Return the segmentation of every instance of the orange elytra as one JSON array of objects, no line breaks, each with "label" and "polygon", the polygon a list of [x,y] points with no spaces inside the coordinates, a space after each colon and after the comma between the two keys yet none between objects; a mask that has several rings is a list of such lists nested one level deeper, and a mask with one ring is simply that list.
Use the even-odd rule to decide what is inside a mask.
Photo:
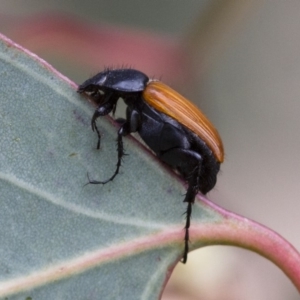
[{"label": "orange elytra", "polygon": [[202,139],[206,143],[213,153],[217,160],[221,163],[224,161],[224,153],[223,144],[218,132],[202,111],[180,94],[165,84],[159,81],[150,81],[147,85],[143,92],[143,98],[147,103],[157,110],[171,117],[188,128]]}]

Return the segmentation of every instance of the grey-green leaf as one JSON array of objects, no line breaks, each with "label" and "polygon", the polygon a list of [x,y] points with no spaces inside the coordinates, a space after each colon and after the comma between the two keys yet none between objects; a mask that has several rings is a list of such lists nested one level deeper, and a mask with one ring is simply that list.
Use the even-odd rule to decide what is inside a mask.
[{"label": "grey-green leaf", "polygon": [[[178,234],[183,236],[185,206],[182,202],[185,191],[181,184],[132,138],[125,138],[126,154],[120,175],[107,185],[87,185],[87,173],[94,179],[103,180],[110,176],[114,170],[117,156],[116,149],[116,128],[109,119],[102,118],[99,127],[103,136],[100,150],[96,149],[97,135],[91,131],[90,122],[94,107],[76,93],[76,86],[62,76],[46,63],[3,37],[0,44],[0,192],[0,241],[0,296],[12,299],[90,299],[158,299],[169,270],[180,256],[183,250],[183,243],[155,239],[156,235],[171,228],[178,227]],[[195,208],[202,220],[213,220],[213,213],[199,206]]]},{"label": "grey-green leaf", "polygon": [[[131,137],[124,138],[126,153],[120,175],[106,185],[87,185],[87,172],[92,179],[104,180],[113,173],[116,162],[116,127],[110,119],[102,118],[98,124],[102,137],[101,150],[96,150],[97,138],[89,126],[94,107],[76,93],[76,85],[60,74],[45,62],[4,37],[0,37],[0,244],[0,299],[7,299],[150,299],[158,299],[174,265],[183,253],[184,213],[186,206],[182,201],[185,190],[178,178],[155,159],[153,155]],[[193,207],[192,224],[190,234],[191,248],[214,244],[232,244],[253,250],[268,258],[283,269],[300,291],[300,255],[288,242],[272,231],[252,221],[223,210],[199,196]]]}]

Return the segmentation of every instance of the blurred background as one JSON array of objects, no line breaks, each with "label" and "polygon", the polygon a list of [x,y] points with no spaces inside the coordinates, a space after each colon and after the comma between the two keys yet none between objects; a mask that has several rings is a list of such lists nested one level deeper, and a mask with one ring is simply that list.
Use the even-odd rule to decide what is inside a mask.
[{"label": "blurred background", "polygon": [[[229,0],[143,1],[136,0],[62,1],[30,0],[24,1],[2,0],[0,4],[0,31],[16,42],[36,53],[73,81],[80,83],[106,66],[131,66],[163,80],[193,101],[202,109],[218,129],[223,140],[226,156],[215,190],[209,193],[209,198],[222,207],[266,225],[284,237],[300,250],[299,230],[300,226],[300,115],[300,1]],[[215,246],[194,251],[189,257],[187,265],[178,265],[165,290],[162,299],[167,300],[191,299],[222,300],[300,299],[297,291],[282,272],[270,262],[254,253],[233,247]]]}]

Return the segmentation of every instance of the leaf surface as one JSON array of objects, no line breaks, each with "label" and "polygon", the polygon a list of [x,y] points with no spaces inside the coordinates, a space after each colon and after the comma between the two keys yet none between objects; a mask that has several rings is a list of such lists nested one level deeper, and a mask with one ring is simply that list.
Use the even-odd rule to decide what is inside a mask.
[{"label": "leaf surface", "polygon": [[[1,208],[0,213],[0,296],[4,299],[57,299],[158,299],[171,271],[183,252],[184,216],[186,205],[182,202],[185,189],[180,180],[160,163],[141,145],[131,137],[124,138],[126,153],[120,175],[107,185],[87,185],[87,172],[93,179],[104,180],[113,173],[117,157],[116,146],[116,127],[110,118],[100,118],[98,125],[103,136],[100,150],[96,150],[97,137],[89,126],[94,107],[76,93],[76,85],[60,74],[45,62],[2,36],[0,44],[0,197]],[[191,233],[191,248],[212,244],[233,244],[251,248],[267,257],[268,245],[264,253],[255,241],[247,238],[254,235],[268,236],[268,232],[254,227],[250,221],[226,212],[203,198],[194,204]],[[294,261],[300,260],[296,252],[290,245],[285,245],[294,256]],[[239,236],[246,236],[245,241]]]}]

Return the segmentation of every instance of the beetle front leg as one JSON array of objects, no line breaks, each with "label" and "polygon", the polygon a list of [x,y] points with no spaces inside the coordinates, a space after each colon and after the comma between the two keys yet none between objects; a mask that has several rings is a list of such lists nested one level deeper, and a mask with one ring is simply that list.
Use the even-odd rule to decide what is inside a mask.
[{"label": "beetle front leg", "polygon": [[92,118],[91,122],[91,126],[93,131],[96,131],[98,137],[97,148],[98,149],[100,148],[101,136],[101,134],[96,124],[96,121],[98,117],[107,115],[108,114],[113,110],[113,106],[111,102],[107,102],[107,103],[103,105],[98,107],[95,111]]},{"label": "beetle front leg", "polygon": [[[123,124],[118,131],[117,143],[118,161],[117,159],[116,169],[113,175],[108,179],[104,181],[100,181],[90,180],[89,178],[89,183],[92,184],[105,184],[113,180],[117,175],[121,166],[123,156],[126,155],[124,151],[123,140],[123,136],[125,136],[135,131],[138,126],[140,119],[139,115],[136,111],[132,111],[128,110],[127,114],[127,118],[123,123]],[[130,122],[127,121],[129,120]]]},{"label": "beetle front leg", "polygon": [[123,126],[127,124],[124,124],[118,131],[117,143],[118,161],[117,159],[116,169],[113,175],[108,179],[104,181],[100,181],[92,180],[89,179],[89,183],[92,184],[105,184],[111,181],[116,177],[119,172],[119,168],[120,169],[123,156],[126,155],[124,151],[123,142],[123,136],[125,132]]}]

